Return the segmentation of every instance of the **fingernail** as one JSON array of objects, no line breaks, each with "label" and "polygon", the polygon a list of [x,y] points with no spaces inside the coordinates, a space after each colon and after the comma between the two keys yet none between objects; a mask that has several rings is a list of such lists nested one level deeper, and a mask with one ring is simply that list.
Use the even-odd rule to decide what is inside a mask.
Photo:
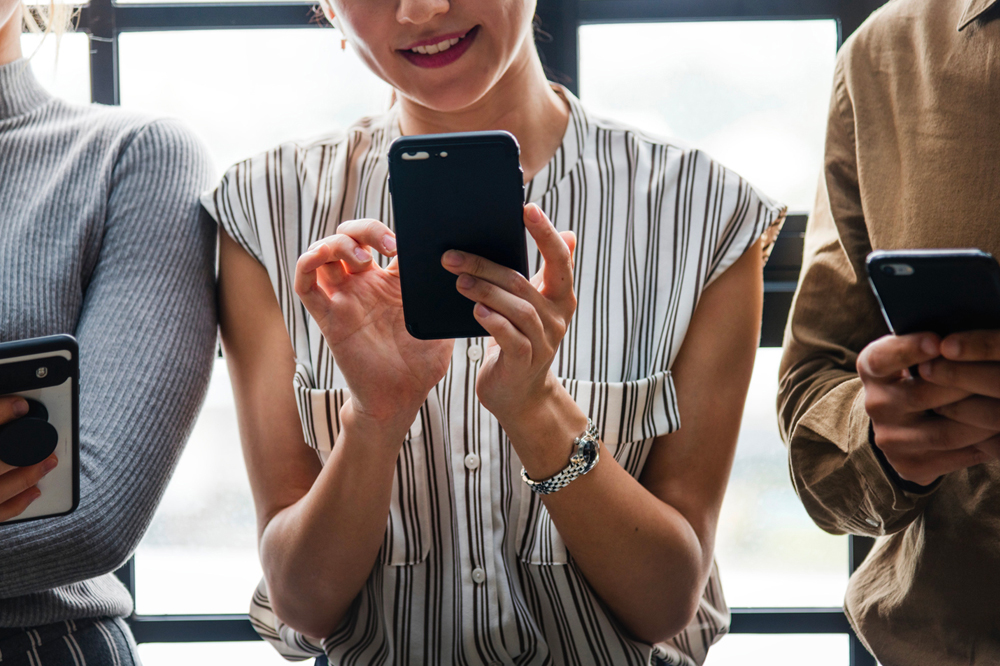
[{"label": "fingernail", "polygon": [[485,318],[489,317],[493,312],[485,306],[479,303],[477,303],[475,307],[475,312],[480,318]]},{"label": "fingernail", "polygon": [[32,488],[31,497],[30,501],[32,502],[38,499],[41,495],[41,491],[36,487]]},{"label": "fingernail", "polygon": [[534,204],[529,204],[527,212],[528,217],[529,221],[536,224],[542,221],[542,215],[540,210],[538,206]]},{"label": "fingernail", "polygon": [[453,250],[449,250],[443,255],[443,260],[446,265],[455,267],[460,266],[463,262],[463,257],[461,253]]},{"label": "fingernail", "polygon": [[388,252],[395,251],[396,247],[396,240],[393,236],[389,235],[385,235],[383,239],[383,246]]},{"label": "fingernail", "polygon": [[458,286],[465,289],[468,289],[474,286],[475,282],[475,279],[469,275],[463,273],[458,279]]},{"label": "fingernail", "polygon": [[21,417],[27,414],[29,410],[29,406],[26,400],[17,400],[13,406],[13,410],[16,417]]},{"label": "fingernail", "polygon": [[372,256],[366,249],[360,248],[355,248],[354,253],[357,259],[362,262],[366,262],[372,260]]},{"label": "fingernail", "polygon": [[322,240],[319,240],[310,245],[307,249],[306,253],[315,251],[323,242]]},{"label": "fingernail", "polygon": [[933,339],[929,338],[924,338],[921,342],[920,348],[924,353],[929,354],[934,354],[938,352],[938,347]]},{"label": "fingernail", "polygon": [[46,474],[50,472],[56,468],[58,464],[58,460],[55,458],[48,458],[43,463],[43,472]]}]

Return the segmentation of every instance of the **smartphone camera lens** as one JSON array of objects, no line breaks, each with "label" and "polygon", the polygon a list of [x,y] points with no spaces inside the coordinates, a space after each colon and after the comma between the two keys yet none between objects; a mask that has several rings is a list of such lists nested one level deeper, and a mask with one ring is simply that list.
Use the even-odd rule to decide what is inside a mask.
[{"label": "smartphone camera lens", "polygon": [[913,267],[908,264],[885,264],[881,269],[884,274],[892,276],[908,276],[914,273]]},{"label": "smartphone camera lens", "polygon": [[40,379],[44,379],[48,374],[48,368],[43,366],[36,369],[36,377]]}]

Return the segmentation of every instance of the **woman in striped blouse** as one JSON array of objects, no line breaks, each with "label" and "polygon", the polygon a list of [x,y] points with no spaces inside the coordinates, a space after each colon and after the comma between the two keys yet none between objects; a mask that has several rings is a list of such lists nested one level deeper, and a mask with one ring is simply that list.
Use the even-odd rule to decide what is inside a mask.
[{"label": "woman in striped blouse", "polygon": [[[785,210],[696,150],[590,115],[569,92],[546,81],[532,38],[533,0],[333,0],[326,9],[373,72],[396,88],[395,103],[385,116],[363,119],[343,133],[283,146],[235,165],[203,202],[222,227],[220,284],[222,335],[236,393],[245,454],[257,509],[264,578],[252,600],[251,617],[258,631],[289,658],[324,654],[334,664],[697,664],[727,628],[729,616],[712,557],[715,532],[757,344],[762,298],[762,264]],[[401,308],[386,160],[389,143],[401,135],[505,128],[519,139],[528,202],[524,214],[535,277],[531,280],[472,256],[450,253],[441,258],[491,338],[419,342],[406,333]],[[601,441],[599,462],[550,495],[537,494],[520,476],[546,480],[567,467],[575,439],[587,431],[590,418]]]}]

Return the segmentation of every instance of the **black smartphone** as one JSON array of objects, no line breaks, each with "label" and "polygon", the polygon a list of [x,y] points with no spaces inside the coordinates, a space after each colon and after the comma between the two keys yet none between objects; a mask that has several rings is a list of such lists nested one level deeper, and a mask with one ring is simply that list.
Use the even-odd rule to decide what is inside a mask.
[{"label": "black smartphone", "polygon": [[970,330],[1000,329],[1000,266],[992,255],[977,249],[944,250],[875,251],[868,255],[867,264],[869,280],[890,330],[898,335],[920,332],[933,332],[943,337],[952,333]]},{"label": "black smartphone", "polygon": [[76,509],[79,502],[79,380],[78,346],[75,338],[67,334],[0,343],[0,396],[18,395],[26,399],[29,405],[29,414],[0,426],[0,460],[12,466],[23,467],[41,462],[54,452],[58,459],[58,466],[37,484],[42,494],[21,514],[3,523],[7,524],[67,514]]},{"label": "black smartphone", "polygon": [[405,324],[410,334],[419,339],[475,337],[488,335],[473,316],[474,304],[456,290],[457,276],[442,268],[441,259],[446,250],[454,249],[478,255],[528,276],[527,247],[523,219],[524,197],[523,174],[519,160],[519,146],[514,136],[508,132],[490,131],[400,137],[389,148],[389,184],[393,208]]}]

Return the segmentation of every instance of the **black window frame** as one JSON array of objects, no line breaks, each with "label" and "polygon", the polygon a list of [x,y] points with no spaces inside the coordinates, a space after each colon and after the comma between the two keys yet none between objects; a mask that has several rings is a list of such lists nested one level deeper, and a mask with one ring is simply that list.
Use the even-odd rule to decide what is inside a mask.
[{"label": "black window frame", "polygon": [[[838,23],[838,47],[885,0],[538,0],[537,15],[542,35],[537,46],[549,73],[578,93],[579,27],[587,24],[692,21],[795,20],[832,19]],[[198,3],[186,4],[116,4],[109,0],[93,0],[81,9],[76,29],[89,35],[92,101],[116,106],[120,101],[118,37],[123,32],[238,29],[319,28],[315,3],[289,2]],[[772,634],[848,634],[851,642],[849,666],[875,666],[875,659],[868,653],[853,632],[841,608],[733,608],[731,633]],[[761,346],[779,346],[800,267],[806,218],[805,214],[790,215],[765,270],[765,293]],[[260,640],[245,615],[134,615],[128,619],[138,642],[204,642]],[[847,569],[853,573],[872,547],[872,539],[849,536]],[[135,562],[133,557],[116,573],[135,598]]]}]

